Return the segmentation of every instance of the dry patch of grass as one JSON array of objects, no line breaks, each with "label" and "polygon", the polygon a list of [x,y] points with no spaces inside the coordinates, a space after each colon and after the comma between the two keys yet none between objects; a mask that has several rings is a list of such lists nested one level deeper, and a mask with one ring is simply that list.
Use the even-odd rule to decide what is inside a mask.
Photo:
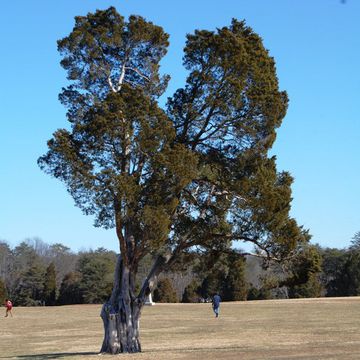
[{"label": "dry patch of grass", "polygon": [[[201,359],[216,360],[222,359],[262,360],[282,359],[286,360],[339,359],[360,359],[360,298],[311,299],[222,303],[220,317],[216,320],[209,304],[160,304],[144,308],[141,323],[141,333],[143,353],[131,355],[121,355],[120,359],[129,360]],[[103,331],[99,305],[78,305],[72,306],[37,308],[13,308],[14,318],[0,318],[0,359],[30,359],[48,360],[52,359],[79,360],[99,358],[98,352],[102,341]]]}]

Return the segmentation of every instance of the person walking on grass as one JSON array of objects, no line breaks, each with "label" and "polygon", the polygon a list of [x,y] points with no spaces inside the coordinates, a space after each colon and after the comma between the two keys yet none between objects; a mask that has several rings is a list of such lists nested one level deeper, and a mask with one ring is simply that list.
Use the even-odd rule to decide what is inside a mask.
[{"label": "person walking on grass", "polygon": [[8,316],[10,313],[11,317],[13,317],[12,313],[12,309],[13,305],[11,301],[12,300],[6,299],[5,302],[6,312],[5,317],[9,317]]},{"label": "person walking on grass", "polygon": [[219,309],[221,300],[220,296],[216,293],[213,297],[212,302],[213,311],[214,311],[216,319],[219,315]]}]

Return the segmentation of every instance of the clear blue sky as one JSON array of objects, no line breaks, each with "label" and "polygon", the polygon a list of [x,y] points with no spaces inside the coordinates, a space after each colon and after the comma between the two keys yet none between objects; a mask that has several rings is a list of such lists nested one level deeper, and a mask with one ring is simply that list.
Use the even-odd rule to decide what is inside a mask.
[{"label": "clear blue sky", "polygon": [[162,68],[172,76],[168,95],[183,84],[186,74],[182,67],[182,51],[185,41],[185,34],[200,28],[209,29],[229,25],[232,17],[243,19],[260,35],[276,62],[281,89],[289,93],[290,105],[272,152],[277,156],[278,170],[289,170],[294,177],[292,215],[313,234],[312,242],[325,246],[342,248],[348,246],[354,233],[360,230],[360,121],[359,117],[360,93],[360,0],[349,0],[344,4],[339,0],[184,0],[179,1],[159,0],[100,0],[5,0],[1,2],[0,41],[1,48],[0,65],[0,239],[5,240],[12,246],[27,238],[38,237],[48,243],[60,242],[75,250],[104,246],[117,251],[118,247],[114,230],[95,229],[92,225],[93,219],[85,216],[74,205],[63,184],[40,171],[35,161],[46,151],[46,142],[57,128],[67,127],[64,110],[57,98],[60,88],[66,84],[66,74],[59,64],[56,41],[70,33],[74,23],[74,17],[113,5],[122,15],[139,14],[161,26],[170,34],[170,47]]}]

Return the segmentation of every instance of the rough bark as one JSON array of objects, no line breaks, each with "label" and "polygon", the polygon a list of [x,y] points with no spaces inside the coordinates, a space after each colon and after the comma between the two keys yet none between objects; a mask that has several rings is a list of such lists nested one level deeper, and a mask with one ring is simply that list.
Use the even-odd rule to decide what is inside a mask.
[{"label": "rough bark", "polygon": [[121,256],[118,257],[115,272],[113,291],[109,301],[104,304],[101,311],[101,317],[103,321],[104,329],[104,340],[100,352],[112,354],[141,352],[140,333],[140,321],[141,311],[149,294],[153,288],[155,280],[158,275],[164,268],[171,258],[170,256],[159,256],[155,262],[138,295],[134,295],[135,283],[135,277],[127,264],[122,260]]},{"label": "rough bark", "polygon": [[114,287],[110,300],[103,305],[101,312],[101,316],[104,326],[104,339],[100,352],[113,354],[124,353],[135,353],[141,351],[141,347],[139,335],[139,324],[141,312],[143,304],[134,296],[133,292],[134,286],[131,273],[129,268],[123,264],[119,255],[115,272]]}]

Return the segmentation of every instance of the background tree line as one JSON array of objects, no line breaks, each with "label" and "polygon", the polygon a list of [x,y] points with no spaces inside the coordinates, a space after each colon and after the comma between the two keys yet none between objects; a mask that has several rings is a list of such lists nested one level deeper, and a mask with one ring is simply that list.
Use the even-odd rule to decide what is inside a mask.
[{"label": "background tree line", "polygon": [[81,251],[77,253],[72,252],[69,248],[61,244],[50,245],[37,238],[25,240],[12,250],[5,241],[0,241],[0,298],[3,299],[7,296],[11,298],[15,305],[21,306],[96,303],[101,302],[108,298],[112,285],[112,280],[116,257],[115,252],[100,248],[94,251]]},{"label": "background tree line", "polygon": [[[192,254],[191,265],[184,268],[176,267],[160,276],[153,297],[156,302],[192,302],[207,301],[215,292],[219,292],[224,301],[233,301],[281,298],[355,296],[360,295],[360,231],[355,235],[349,248],[342,249],[321,247],[317,245],[309,245],[299,251],[296,257],[285,265],[267,264],[253,256],[242,256],[240,251],[232,250],[215,252],[209,257],[196,253]],[[37,238],[25,240],[13,249],[4,241],[0,241],[0,300],[10,297],[16,306],[54,305],[101,303],[107,300],[111,293],[114,269],[116,261],[116,253],[102,248],[75,253],[62,244],[50,245]],[[140,265],[137,285],[139,289],[153,260],[149,254]]]}]

